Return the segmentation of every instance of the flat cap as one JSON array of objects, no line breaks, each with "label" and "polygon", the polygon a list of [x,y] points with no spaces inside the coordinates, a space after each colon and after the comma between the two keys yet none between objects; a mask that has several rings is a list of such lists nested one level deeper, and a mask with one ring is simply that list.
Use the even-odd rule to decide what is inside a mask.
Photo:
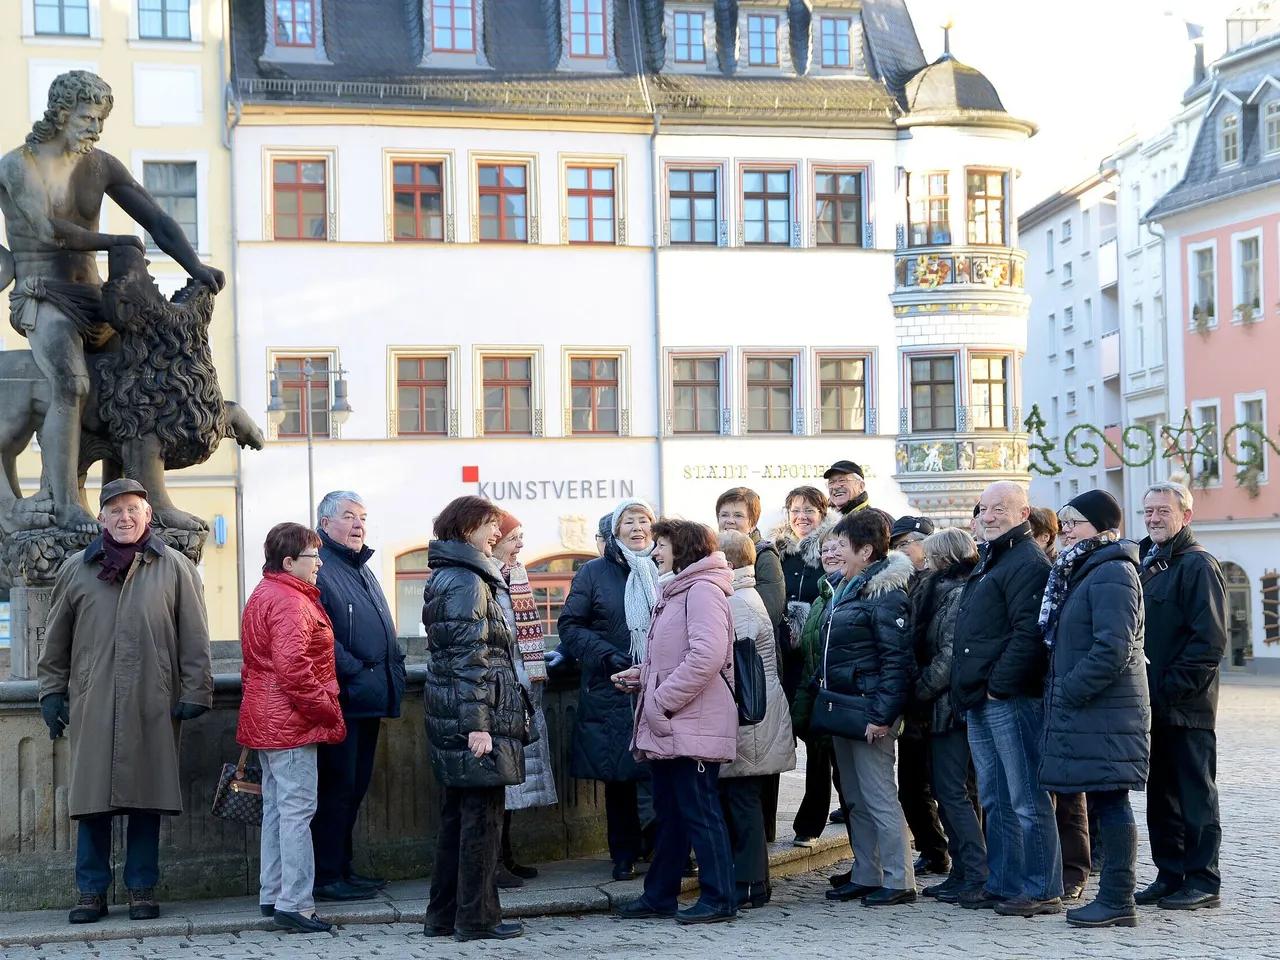
[{"label": "flat cap", "polygon": [[856,463],[850,460],[838,460],[823,474],[823,479],[829,479],[834,475],[854,474],[860,477],[864,477],[863,469]]},{"label": "flat cap", "polygon": [[148,492],[142,484],[135,480],[128,478],[119,478],[108,483],[103,486],[100,493],[100,508],[105,506],[110,500],[120,495],[129,493],[137,495],[145,499],[148,499]]},{"label": "flat cap", "polygon": [[914,516],[901,516],[894,522],[891,532],[891,541],[912,533],[918,533],[924,536],[930,536],[934,531],[934,523],[926,517]]}]

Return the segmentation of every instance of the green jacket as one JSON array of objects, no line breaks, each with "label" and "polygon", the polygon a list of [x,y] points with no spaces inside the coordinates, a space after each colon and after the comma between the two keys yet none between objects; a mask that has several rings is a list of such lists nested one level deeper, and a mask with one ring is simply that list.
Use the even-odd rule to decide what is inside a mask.
[{"label": "green jacket", "polygon": [[800,648],[803,658],[802,676],[791,705],[792,723],[796,736],[806,737],[815,698],[813,683],[820,670],[823,650],[823,632],[821,628],[825,620],[824,613],[834,593],[834,589],[829,579],[825,576],[818,581],[819,596],[813,601],[801,635]]}]

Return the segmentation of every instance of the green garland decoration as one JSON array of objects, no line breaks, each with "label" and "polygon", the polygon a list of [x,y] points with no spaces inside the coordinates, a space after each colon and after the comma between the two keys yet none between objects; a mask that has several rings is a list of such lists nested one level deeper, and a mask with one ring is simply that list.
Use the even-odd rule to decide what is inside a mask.
[{"label": "green garland decoration", "polygon": [[1043,431],[1046,423],[1037,404],[1033,404],[1023,424],[1029,436],[1027,449],[1039,454],[1043,465],[1037,463],[1034,458],[1029,458],[1029,470],[1045,476],[1056,476],[1062,472],[1062,467],[1049,455],[1056,447],[1058,438],[1048,438]]}]

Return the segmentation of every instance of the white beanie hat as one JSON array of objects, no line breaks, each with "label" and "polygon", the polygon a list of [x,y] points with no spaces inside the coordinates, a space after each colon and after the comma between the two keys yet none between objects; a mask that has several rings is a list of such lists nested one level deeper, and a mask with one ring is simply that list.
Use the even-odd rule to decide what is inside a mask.
[{"label": "white beanie hat", "polygon": [[629,510],[637,509],[641,510],[647,514],[651,522],[656,522],[656,515],[652,507],[644,500],[637,498],[629,498],[621,501],[614,509],[612,515],[612,532],[616,537],[623,514]]}]

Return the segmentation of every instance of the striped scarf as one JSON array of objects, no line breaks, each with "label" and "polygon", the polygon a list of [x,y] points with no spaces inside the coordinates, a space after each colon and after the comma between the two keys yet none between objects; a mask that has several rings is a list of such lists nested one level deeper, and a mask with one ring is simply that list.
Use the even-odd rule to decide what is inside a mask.
[{"label": "striped scarf", "polygon": [[530,681],[546,681],[545,646],[542,623],[524,564],[517,563],[502,570],[505,579],[507,580],[516,627],[516,642]]}]

